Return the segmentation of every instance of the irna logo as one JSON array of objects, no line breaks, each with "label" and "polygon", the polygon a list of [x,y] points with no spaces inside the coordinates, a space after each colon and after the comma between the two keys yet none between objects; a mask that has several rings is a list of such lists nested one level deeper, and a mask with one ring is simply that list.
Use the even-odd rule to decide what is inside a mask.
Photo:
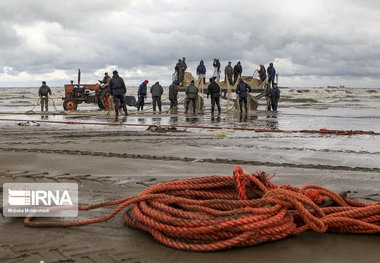
[{"label": "irna logo", "polygon": [[78,214],[78,185],[74,183],[5,183],[3,186],[3,215],[9,217],[23,217],[28,216],[32,213],[34,217],[76,217]]},{"label": "irna logo", "polygon": [[56,191],[48,190],[14,190],[8,189],[8,201],[9,205],[16,206],[37,206],[42,205],[49,206],[53,205],[58,206],[72,206],[73,203],[69,194],[68,190],[54,190]]}]

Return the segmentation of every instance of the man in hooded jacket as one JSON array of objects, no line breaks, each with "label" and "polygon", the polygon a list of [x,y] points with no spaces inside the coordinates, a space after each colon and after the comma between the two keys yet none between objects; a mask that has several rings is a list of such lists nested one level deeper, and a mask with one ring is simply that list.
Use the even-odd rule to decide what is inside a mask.
[{"label": "man in hooded jacket", "polygon": [[122,107],[124,111],[125,116],[129,115],[128,114],[126,106],[125,99],[126,87],[124,81],[121,77],[119,77],[117,69],[113,71],[113,76],[109,82],[110,92],[110,93],[113,98],[114,107],[115,109],[116,119],[118,118],[119,110],[120,107],[119,102],[120,102]]},{"label": "man in hooded jacket", "polygon": [[161,105],[161,97],[163,93],[163,87],[159,84],[158,80],[153,86],[152,84],[150,91],[152,95],[153,111],[156,112],[156,104],[158,104],[159,113],[161,113],[162,110]]},{"label": "man in hooded jacket", "polygon": [[210,95],[211,97],[211,113],[214,114],[215,103],[217,106],[219,115],[221,113],[220,100],[220,86],[216,83],[214,78],[210,78],[210,84],[208,85],[207,92],[207,97],[208,99]]},{"label": "man in hooded jacket", "polygon": [[[205,84],[205,80],[206,68],[204,64],[204,61],[202,60],[201,59],[200,63],[197,68],[197,75],[200,77],[198,78],[202,80],[199,81],[202,81],[203,79],[203,84]],[[200,82],[199,83],[200,85]]]},{"label": "man in hooded jacket", "polygon": [[267,69],[268,79],[269,86],[270,85],[272,85],[273,88],[276,72],[276,71],[273,65],[273,63],[270,63],[270,64]]}]

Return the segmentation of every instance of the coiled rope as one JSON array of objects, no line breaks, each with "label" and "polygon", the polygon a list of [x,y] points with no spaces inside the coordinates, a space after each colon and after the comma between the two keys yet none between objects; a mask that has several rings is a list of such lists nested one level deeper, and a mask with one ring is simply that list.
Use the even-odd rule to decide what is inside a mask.
[{"label": "coiled rope", "polygon": [[[199,251],[214,251],[239,246],[249,246],[280,239],[309,230],[319,232],[334,231],[354,233],[380,233],[380,200],[376,203],[365,203],[343,198],[330,190],[314,185],[307,185],[301,188],[292,187],[288,185],[280,186],[273,184],[264,172],[253,174],[244,173],[241,167],[236,167],[232,176],[224,176],[220,175],[162,183],[149,187],[139,195],[99,204],[79,207],[79,210],[91,210],[101,207],[119,205],[106,217],[74,222],[31,222],[31,216],[24,219],[24,225],[32,227],[63,227],[84,225],[103,222],[112,218],[125,207],[134,204],[124,212],[123,219],[128,226],[141,229],[148,232],[158,241],[170,247],[184,250]],[[332,205],[325,207],[319,207],[329,201]]]}]

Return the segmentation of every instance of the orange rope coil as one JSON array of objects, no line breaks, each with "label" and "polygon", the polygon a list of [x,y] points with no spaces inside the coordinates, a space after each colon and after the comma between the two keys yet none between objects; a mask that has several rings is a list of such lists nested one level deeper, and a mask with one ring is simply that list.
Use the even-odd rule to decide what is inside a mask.
[{"label": "orange rope coil", "polygon": [[[87,206],[80,206],[78,210],[90,210],[106,206],[119,205],[107,217],[74,222],[31,222],[31,215],[24,220],[25,226],[38,227],[57,227],[76,226],[107,221],[128,205],[133,204],[123,215],[123,219],[128,226],[141,229],[148,232],[158,241],[168,246],[179,249],[197,251],[214,251],[239,246],[250,246],[269,241],[278,240],[310,229],[319,232],[334,231],[354,233],[380,233],[380,201],[373,203],[360,202],[344,198],[328,189],[314,185],[308,185],[298,188],[287,185],[279,186],[271,182],[264,172],[253,174],[244,173],[242,167],[236,167],[232,176],[222,176],[218,175],[157,184],[148,188],[138,196]],[[319,205],[326,205],[327,198],[332,205],[325,207]]]}]

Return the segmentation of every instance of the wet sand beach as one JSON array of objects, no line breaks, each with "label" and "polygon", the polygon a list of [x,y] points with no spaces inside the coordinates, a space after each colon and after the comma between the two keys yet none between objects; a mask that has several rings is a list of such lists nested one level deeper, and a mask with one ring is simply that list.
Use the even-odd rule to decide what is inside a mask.
[{"label": "wet sand beach", "polygon": [[[317,184],[337,192],[351,191],[347,197],[361,201],[374,202],[380,199],[380,187],[379,136],[368,135],[340,136],[336,135],[276,133],[256,133],[249,131],[227,131],[225,138],[214,135],[215,130],[186,129],[179,127],[177,131],[162,133],[147,131],[145,127],[94,127],[82,125],[64,125],[43,123],[39,126],[18,126],[13,122],[0,122],[0,183],[11,182],[78,182],[80,204],[92,204],[137,195],[149,186],[162,182],[218,174],[231,176],[234,166],[241,165],[247,173],[261,170],[270,174],[277,173],[272,182],[280,185],[289,184],[299,187],[308,184]],[[380,262],[378,246],[380,239],[379,235],[359,235],[336,233],[317,233],[310,231],[274,242],[265,243],[254,247],[236,248],[216,252],[202,253],[180,251],[160,244],[147,233],[125,226],[121,214],[107,222],[73,228],[32,228],[24,227],[22,218],[2,218],[0,225],[0,262],[212,262],[273,262]],[[88,212],[80,212],[79,219],[104,216],[111,209],[103,208]]]}]

